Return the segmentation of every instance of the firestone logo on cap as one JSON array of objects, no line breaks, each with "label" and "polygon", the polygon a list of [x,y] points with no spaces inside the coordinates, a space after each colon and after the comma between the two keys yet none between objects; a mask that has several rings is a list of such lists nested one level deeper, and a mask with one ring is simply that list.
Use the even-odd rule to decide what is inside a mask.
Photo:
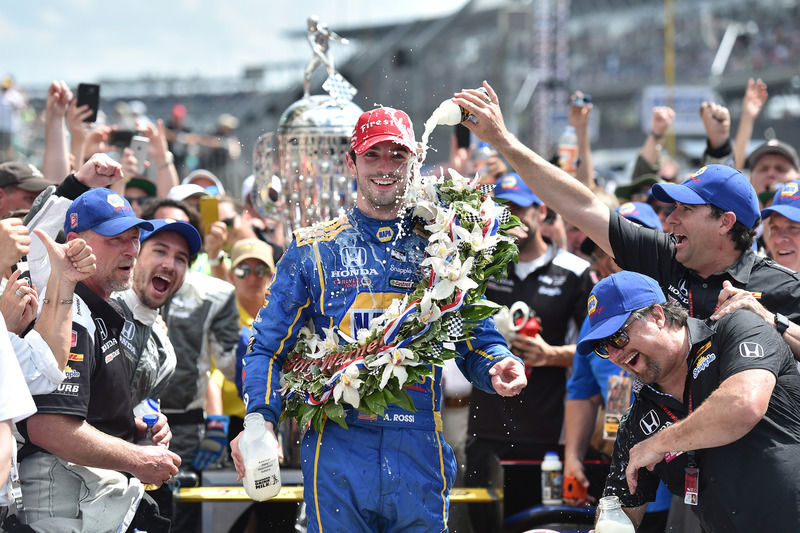
[{"label": "firestone logo on cap", "polygon": [[116,194],[108,194],[107,197],[107,203],[113,207],[115,211],[120,211],[128,209],[124,202],[123,198]]}]

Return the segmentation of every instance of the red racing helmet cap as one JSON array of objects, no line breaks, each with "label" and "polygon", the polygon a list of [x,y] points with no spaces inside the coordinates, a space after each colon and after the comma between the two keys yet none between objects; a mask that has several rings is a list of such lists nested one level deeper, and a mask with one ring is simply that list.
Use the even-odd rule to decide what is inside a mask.
[{"label": "red racing helmet cap", "polygon": [[396,109],[385,107],[380,107],[368,112],[363,113],[359,118],[351,137],[351,150],[360,155],[376,144],[385,141],[391,141],[408,149],[412,154],[416,154],[416,145],[412,123],[408,115],[404,112]]}]

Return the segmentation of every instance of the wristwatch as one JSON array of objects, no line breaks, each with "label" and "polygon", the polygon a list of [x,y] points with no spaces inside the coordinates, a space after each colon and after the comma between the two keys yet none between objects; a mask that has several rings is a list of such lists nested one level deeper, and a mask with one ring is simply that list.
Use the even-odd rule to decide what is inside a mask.
[{"label": "wristwatch", "polygon": [[790,323],[787,317],[779,313],[775,313],[775,327],[779,334],[782,336],[789,327]]}]

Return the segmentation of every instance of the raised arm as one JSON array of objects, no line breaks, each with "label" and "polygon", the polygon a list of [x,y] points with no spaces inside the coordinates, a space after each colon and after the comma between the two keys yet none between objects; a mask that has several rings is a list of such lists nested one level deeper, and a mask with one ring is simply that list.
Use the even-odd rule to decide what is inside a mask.
[{"label": "raised arm", "polygon": [[45,146],[42,164],[42,172],[46,178],[54,184],[60,183],[63,178],[69,174],[70,170],[65,121],[65,116],[73,94],[64,81],[53,81],[48,90],[45,114]]},{"label": "raised arm", "polygon": [[586,186],[591,189],[595,188],[594,170],[591,157],[591,153],[589,131],[589,125],[593,104],[589,103],[585,105],[575,105],[576,98],[580,99],[584,94],[580,91],[576,91],[570,100],[570,108],[568,118],[570,123],[575,129],[578,145],[578,156],[577,179]]},{"label": "raised arm", "polygon": [[476,122],[466,121],[462,123],[480,139],[489,143],[503,155],[513,169],[518,173],[537,196],[549,207],[561,214],[563,218],[579,228],[605,251],[611,255],[608,233],[610,215],[609,209],[584,185],[528,148],[506,129],[500,108],[497,95],[488,83],[483,83],[489,94],[488,100],[482,92],[475,90],[466,90],[456,94],[454,101],[465,108],[476,117]]},{"label": "raised arm", "polygon": [[750,78],[742,101],[742,111],[733,149],[734,153],[734,164],[737,169],[743,169],[745,165],[747,156],[747,147],[752,137],[755,122],[768,98],[767,85],[759,78],[757,81]]},{"label": "raised arm", "polygon": [[60,370],[64,370],[68,360],[70,348],[72,317],[72,301],[76,284],[93,274],[96,269],[96,259],[91,250],[82,239],[75,239],[63,244],[56,243],[42,229],[33,229],[34,234],[44,243],[48,253],[51,270],[43,301],[42,310],[34,328],[48,345],[53,353]]}]

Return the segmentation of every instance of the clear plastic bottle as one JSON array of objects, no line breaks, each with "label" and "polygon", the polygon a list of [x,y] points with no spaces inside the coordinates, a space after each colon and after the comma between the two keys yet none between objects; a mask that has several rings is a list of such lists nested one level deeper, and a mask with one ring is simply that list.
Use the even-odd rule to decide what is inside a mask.
[{"label": "clear plastic bottle", "polygon": [[158,401],[151,398],[147,398],[135,406],[133,410],[134,417],[138,418],[143,416],[147,414],[156,413],[160,411],[160,407]]},{"label": "clear plastic bottle", "polygon": [[577,173],[578,146],[577,135],[573,126],[566,126],[558,141],[558,157],[559,167],[566,172],[573,174]]},{"label": "clear plastic bottle", "polygon": [[562,504],[563,476],[562,472],[563,466],[556,452],[547,452],[541,465],[542,505],[557,505]]},{"label": "clear plastic bottle", "polygon": [[600,499],[598,505],[599,513],[595,528],[596,533],[635,533],[635,529],[631,521],[621,508],[620,499],[616,496],[608,496]]},{"label": "clear plastic bottle", "polygon": [[145,434],[143,438],[139,440],[138,444],[143,446],[152,445],[156,444],[152,441],[154,434],[153,427],[158,421],[158,414],[145,414],[142,418],[147,426]]},{"label": "clear plastic bottle", "polygon": [[267,430],[262,415],[258,413],[250,413],[245,416],[244,423],[244,431],[239,443],[239,447],[242,454],[245,470],[243,485],[249,497],[256,501],[264,501],[277,495],[281,488],[281,478],[277,450],[277,442],[271,432]]}]

